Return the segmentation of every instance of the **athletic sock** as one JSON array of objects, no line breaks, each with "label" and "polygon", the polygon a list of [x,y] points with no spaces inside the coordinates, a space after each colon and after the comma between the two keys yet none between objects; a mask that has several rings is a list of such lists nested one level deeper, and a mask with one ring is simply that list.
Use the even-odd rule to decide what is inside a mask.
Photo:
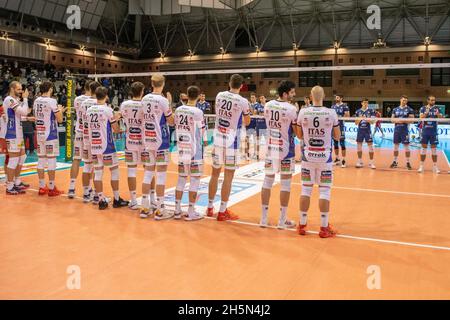
[{"label": "athletic sock", "polygon": [[268,214],[269,206],[265,205],[263,205],[262,208],[262,215],[266,217]]},{"label": "athletic sock", "polygon": [[153,203],[157,202],[156,201],[156,194],[155,190],[151,190],[150,193],[150,201]]},{"label": "athletic sock", "polygon": [[83,195],[88,196],[90,192],[90,187],[88,186],[83,186]]},{"label": "athletic sock", "polygon": [[213,204],[214,200],[209,199],[208,202],[208,208],[211,209],[213,208]]},{"label": "athletic sock", "polygon": [[148,210],[150,207],[149,199],[148,195],[143,195],[142,198],[142,206],[143,208]]},{"label": "athletic sock", "polygon": [[188,214],[191,215],[194,213],[195,203],[189,202]]},{"label": "athletic sock", "polygon": [[307,225],[308,213],[306,212],[300,212],[300,225]]},{"label": "athletic sock", "polygon": [[286,222],[287,218],[287,207],[281,207],[280,212],[280,216],[279,223],[281,224]]},{"label": "athletic sock", "polygon": [[55,186],[55,181],[51,181],[50,179],[49,184],[49,190],[54,190]]},{"label": "athletic sock", "polygon": [[225,201],[221,201],[220,208],[219,212],[223,212],[222,213],[226,211],[227,207],[227,202]]},{"label": "athletic sock", "polygon": [[104,201],[105,200],[103,192],[100,192],[96,195],[98,195],[100,201]]},{"label": "athletic sock", "polygon": [[329,213],[327,212],[322,212],[321,215],[321,227],[325,228],[329,226]]},{"label": "athletic sock", "polygon": [[131,191],[130,193],[131,197],[131,201],[132,203],[136,203],[137,202],[137,198],[136,191]]},{"label": "athletic sock", "polygon": [[39,188],[45,188],[46,184],[45,179],[39,179]]},{"label": "athletic sock", "polygon": [[398,162],[398,157],[394,156],[394,162]]},{"label": "athletic sock", "polygon": [[181,212],[181,200],[175,200],[175,205],[176,209],[174,210],[178,213],[179,212]]},{"label": "athletic sock", "polygon": [[75,188],[76,179],[70,179],[69,191],[70,190],[74,190]]},{"label": "athletic sock", "polygon": [[118,201],[120,197],[120,192],[118,191],[113,191],[114,197],[115,200]]},{"label": "athletic sock", "polygon": [[14,187],[14,182],[9,182],[8,180],[7,184],[7,188],[10,192]]},{"label": "athletic sock", "polygon": [[15,180],[14,184],[17,186],[19,186],[21,183],[21,178],[19,177],[18,176]]}]

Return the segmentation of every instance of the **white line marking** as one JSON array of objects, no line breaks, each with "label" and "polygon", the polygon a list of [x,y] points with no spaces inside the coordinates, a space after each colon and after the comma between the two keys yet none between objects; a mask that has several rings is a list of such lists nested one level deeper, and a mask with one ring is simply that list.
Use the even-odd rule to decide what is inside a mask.
[{"label": "white line marking", "polygon": [[[430,245],[398,241],[381,239],[366,237],[361,237],[341,234],[337,234],[336,237],[340,238],[365,241],[381,243],[398,245],[412,247],[431,249],[439,250],[450,251],[450,247]],[[252,226],[261,228],[259,224],[250,222],[242,221],[229,221],[227,222],[242,225]],[[276,229],[278,230],[276,226],[268,226],[264,229]],[[319,233],[315,231],[307,231],[308,234],[313,234],[317,235]],[[205,217],[206,220],[216,220],[216,218]],[[38,192],[38,190],[29,188],[28,191]],[[296,229],[286,229],[287,231],[296,232]],[[81,197],[75,196],[76,199],[82,199]]]}]

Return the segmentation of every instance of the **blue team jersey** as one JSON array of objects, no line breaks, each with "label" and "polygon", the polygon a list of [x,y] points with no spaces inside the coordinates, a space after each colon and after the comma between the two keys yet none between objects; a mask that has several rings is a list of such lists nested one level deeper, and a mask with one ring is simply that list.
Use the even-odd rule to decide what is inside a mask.
[{"label": "blue team jersey", "polygon": [[[424,121],[422,130],[423,134],[436,135],[437,135],[437,122],[431,121]],[[429,109],[429,114],[428,112],[427,118],[437,118],[440,113],[438,106],[434,106]],[[420,113],[423,114],[426,112],[426,106],[424,106],[420,109]]]},{"label": "blue team jersey", "polygon": [[[335,104],[330,108],[334,110],[338,116],[339,117],[344,117],[346,112],[349,112],[350,110],[347,104],[341,104],[339,105]],[[339,120],[339,125],[340,123],[341,129],[344,125],[344,121],[343,120]]]},{"label": "blue team jersey", "polygon": [[[367,108],[369,109],[364,110],[361,108],[356,111],[355,116],[358,117],[375,118],[376,116],[375,110],[371,109]],[[371,126],[369,122],[365,121],[361,121],[358,126],[358,130],[370,130]]]},{"label": "blue team jersey", "polygon": [[[414,115],[414,111],[411,107],[407,106],[406,106],[403,108],[399,106],[393,110],[392,114],[394,117],[395,118],[408,118],[411,116],[409,115]],[[408,129],[409,125],[408,123],[396,123],[395,126],[395,130],[401,130]]]},{"label": "blue team jersey", "polygon": [[[257,102],[258,103],[252,104],[252,108],[259,114],[257,115],[263,115],[264,113],[264,106],[261,104]],[[265,129],[267,128],[266,123],[264,118],[260,119],[256,119],[256,124],[258,129]]]},{"label": "blue team jersey", "polygon": [[204,113],[211,110],[211,106],[209,102],[205,101],[203,103],[197,102],[196,107],[198,108]]}]

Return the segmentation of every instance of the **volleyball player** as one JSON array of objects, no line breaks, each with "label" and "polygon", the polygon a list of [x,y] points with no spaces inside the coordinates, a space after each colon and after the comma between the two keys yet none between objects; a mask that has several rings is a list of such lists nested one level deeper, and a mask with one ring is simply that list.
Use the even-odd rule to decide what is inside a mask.
[{"label": "volleyball player", "polygon": [[[336,158],[334,162],[336,166],[341,164],[342,169],[346,167],[346,162],[345,158],[346,156],[345,129],[345,125],[343,120],[339,120],[341,135],[339,139],[334,139],[334,146]],[[335,104],[331,108],[335,110],[338,117],[350,117],[350,110],[347,104],[343,104],[343,95],[335,95]],[[339,147],[341,148],[342,154],[342,162],[339,158]]]},{"label": "volleyball player", "polygon": [[119,131],[117,120],[120,119],[120,113],[113,113],[113,111],[106,103],[107,99],[108,89],[104,87],[98,87],[95,91],[95,95],[97,99],[97,103],[88,108],[86,114],[89,130],[91,152],[94,164],[94,179],[95,189],[99,198],[99,209],[104,210],[108,208],[108,203],[103,193],[103,177],[104,167],[109,167],[111,174],[111,185],[114,195],[113,208],[120,208],[130,205],[128,201],[124,201],[120,196],[119,191],[119,173],[118,160],[113,135],[113,131]]},{"label": "volleyball player", "polygon": [[141,159],[143,150],[143,143],[142,124],[143,120],[142,105],[142,99],[145,87],[143,83],[139,82],[135,82],[131,84],[131,91],[132,99],[126,101],[121,104],[120,111],[126,128],[125,133],[126,138],[125,159],[128,169],[128,183],[131,199],[129,206],[131,210],[135,210],[139,209],[136,192],[136,186],[137,166],[142,163]]},{"label": "volleyball player", "polygon": [[[377,122],[376,120],[375,127],[373,133],[373,138],[375,138],[375,134],[379,131],[381,132],[383,139],[385,136],[385,135],[382,129],[382,121],[378,120]],[[382,116],[382,114],[377,110],[376,109],[375,114],[376,118],[381,118]]]},{"label": "volleyball player", "polygon": [[[369,165],[371,169],[376,169],[374,162],[374,154],[373,139],[371,129],[371,124],[374,121],[366,120],[356,120],[355,122],[358,127],[356,140],[357,142],[357,149],[358,161],[355,168],[362,168],[363,166],[362,158],[363,148],[363,143],[366,142],[368,146],[369,150],[369,156],[370,160]],[[360,118],[374,118],[376,117],[374,109],[369,109],[369,100],[366,98],[364,98],[361,103],[362,107],[356,111],[355,117]]]},{"label": "volleyball player", "polygon": [[71,168],[70,177],[70,183],[68,193],[68,198],[72,200],[75,196],[75,185],[79,172],[80,164],[82,159],[83,147],[83,132],[84,128],[83,123],[83,114],[82,103],[86,100],[92,95],[89,88],[91,81],[85,81],[84,89],[85,93],[75,98],[74,103],[74,107],[76,115],[75,139],[74,144],[74,153],[73,160]]},{"label": "volleyball player", "polygon": [[[37,147],[38,163],[37,168],[39,180],[39,196],[47,195],[50,197],[55,197],[61,195],[63,191],[59,191],[55,185],[55,181],[57,162],[57,158],[59,155],[59,147],[58,124],[63,122],[63,116],[64,108],[57,104],[56,99],[52,98],[53,92],[53,83],[48,81],[43,81],[39,87],[41,96],[36,99],[33,107],[36,120],[37,142]],[[45,182],[45,169],[46,165],[48,170],[49,184],[48,189]]]},{"label": "volleyball player", "polygon": [[[83,201],[88,204],[91,200],[94,205],[99,204],[99,198],[96,192],[92,190],[91,185],[91,181],[93,177],[93,157],[91,151],[91,140],[89,132],[89,120],[87,116],[87,110],[93,105],[97,104],[96,89],[100,87],[100,83],[94,81],[89,84],[89,92],[91,95],[90,97],[82,102],[79,114],[82,118],[83,124],[83,146],[82,159],[84,163],[82,179],[83,191]],[[95,190],[95,184],[94,187]]]},{"label": "volleyball player", "polygon": [[[6,174],[8,162],[8,155],[7,146],[5,138],[7,128],[6,115],[5,113],[2,105],[0,105],[0,155],[4,155],[4,170],[5,174]],[[1,182],[6,181],[6,176],[4,181],[3,177],[0,181]]]},{"label": "volleyball player", "polygon": [[280,199],[281,206],[278,227],[279,229],[294,228],[296,223],[287,219],[287,210],[289,203],[292,179],[292,175],[295,171],[295,150],[294,137],[296,128],[297,114],[296,107],[289,102],[295,95],[295,83],[288,81],[282,81],[278,89],[279,99],[270,101],[266,104],[264,112],[265,119],[267,126],[267,151],[265,163],[265,178],[261,193],[262,215],[260,225],[265,228],[268,224],[268,212],[271,193],[276,174],[280,173],[281,182]]},{"label": "volleyball player", "polygon": [[218,182],[222,167],[224,167],[224,178],[221,191],[221,202],[219,212],[217,217],[217,221],[236,220],[240,218],[231,212],[227,207],[231,189],[234,173],[238,166],[240,142],[240,133],[243,124],[246,126],[250,124],[250,106],[248,101],[239,94],[245,79],[240,74],[235,74],[231,76],[229,84],[231,90],[218,93],[216,99],[215,109],[216,111],[216,118],[214,134],[214,147],[212,155],[213,160],[211,177],[208,190],[209,198],[207,212],[207,217],[211,217],[215,214],[213,204],[218,188]]},{"label": "volleyball player", "polygon": [[[437,146],[439,142],[438,139],[437,122],[433,121],[427,121],[423,123],[421,143],[422,145],[420,159],[420,166],[417,172],[422,173],[424,170],[424,163],[426,159],[426,155],[429,144],[431,146],[431,150],[433,165],[433,172],[439,175],[440,171],[437,165]],[[443,116],[440,112],[439,108],[436,105],[436,98],[430,94],[427,99],[427,105],[422,107],[420,110],[420,118],[427,119],[436,118],[442,118]]]},{"label": "volleyball player", "polygon": [[[260,144],[261,138],[265,133],[267,129],[266,122],[264,118],[257,118],[256,121],[256,141],[255,145],[256,149],[256,160],[259,161],[260,159]],[[253,107],[254,111],[254,115],[260,116],[264,116],[264,110],[266,103],[266,99],[264,95],[261,95],[258,100],[258,101]]]},{"label": "volleyball player", "polygon": [[300,202],[300,223],[298,229],[299,235],[306,235],[307,220],[309,207],[314,184],[318,184],[320,193],[319,204],[321,215],[321,226],[319,234],[321,238],[335,237],[336,233],[329,224],[329,214],[331,194],[331,189],[333,181],[333,174],[332,151],[331,138],[337,140],[341,137],[340,126],[336,112],[334,110],[323,107],[323,102],[325,95],[323,88],[318,85],[311,90],[311,95],[313,107],[305,108],[300,111],[297,122],[297,135],[299,139],[304,140],[304,146],[302,168],[302,192]]},{"label": "volleyball player", "polygon": [[175,112],[175,127],[178,141],[177,145],[178,149],[178,181],[176,189],[176,200],[175,219],[181,219],[182,214],[181,207],[181,203],[184,190],[188,177],[190,177],[189,198],[189,206],[185,221],[193,221],[203,219],[203,216],[195,211],[195,205],[200,184],[200,179],[203,172],[203,147],[207,145],[206,128],[203,111],[199,108],[195,107],[201,90],[195,86],[190,86],[187,91],[188,99],[187,104],[177,108]]},{"label": "volleyball player", "polygon": [[[24,194],[29,185],[21,182],[20,178],[21,168],[25,162],[26,158],[21,119],[22,116],[27,116],[29,112],[28,99],[29,94],[27,89],[23,91],[22,86],[18,81],[12,81],[9,87],[9,94],[4,100],[3,106],[6,117],[6,121],[7,127],[5,137],[9,159],[6,172],[7,178],[7,184],[6,195],[13,195]],[[22,97],[23,101],[19,101]]]},{"label": "volleyball player", "polygon": [[[246,126],[245,149],[246,159],[247,161],[251,159],[250,154],[250,139],[252,136],[255,150],[256,150],[258,143],[256,135],[257,125],[257,119],[255,118],[251,118],[250,124]],[[256,96],[255,94],[251,94],[250,99],[250,117],[258,112],[255,110],[256,104],[257,106]],[[258,154],[259,153],[255,152],[254,158],[256,158],[256,154]]]},{"label": "volleyball player", "polygon": [[408,122],[395,119],[408,118],[414,118],[414,110],[407,105],[408,101],[408,96],[403,95],[400,100],[400,106],[394,109],[392,113],[392,119],[395,124],[394,133],[394,160],[390,167],[390,168],[398,168],[398,163],[399,147],[400,143],[404,145],[407,164],[406,165],[408,170],[412,170],[410,162],[410,151],[409,126]]},{"label": "volleyball player", "polygon": [[151,79],[153,92],[145,96],[142,101],[143,107],[143,131],[145,154],[143,158],[146,167],[143,185],[143,203],[141,213],[141,218],[146,219],[150,214],[150,204],[148,200],[148,195],[150,191],[150,186],[156,171],[156,205],[157,207],[154,213],[154,220],[163,220],[173,218],[174,213],[166,210],[164,206],[164,196],[167,173],[167,168],[169,160],[170,135],[168,125],[174,126],[174,119],[169,100],[163,96],[163,91],[165,84],[165,76],[158,74],[154,74]]}]

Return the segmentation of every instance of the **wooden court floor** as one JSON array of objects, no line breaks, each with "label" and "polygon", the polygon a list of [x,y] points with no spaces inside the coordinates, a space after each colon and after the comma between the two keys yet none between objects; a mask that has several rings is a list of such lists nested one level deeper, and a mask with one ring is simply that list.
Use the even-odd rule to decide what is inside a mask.
[{"label": "wooden court floor", "polygon": [[[38,197],[34,190],[21,197],[5,197],[4,186],[0,187],[1,214],[0,235],[0,298],[5,299],[450,299],[450,179],[447,162],[441,157],[440,166],[446,173],[438,176],[428,172],[421,175],[401,169],[394,171],[387,169],[391,159],[391,151],[382,150],[376,152],[378,170],[354,169],[355,157],[349,157],[349,169],[337,168],[332,199],[331,221],[341,235],[335,239],[320,239],[315,233],[302,237],[290,230],[262,229],[256,226],[260,216],[259,193],[231,207],[242,219],[236,223],[220,223],[210,219],[197,222],[140,220],[137,212],[124,209],[101,212],[93,205],[85,205],[78,199]],[[300,192],[300,178],[298,174],[293,180],[289,217],[298,221],[298,200]],[[318,231],[319,216],[315,189],[309,220],[310,231]],[[80,289],[70,289],[67,285],[70,265],[79,267]],[[278,217],[278,184],[273,189],[271,208],[271,222],[275,223]],[[367,283],[371,266],[378,268],[379,289],[369,289]],[[57,187],[67,190],[69,171],[59,171],[57,175]],[[121,194],[128,199],[125,164],[121,163]],[[176,166],[171,163],[167,186],[174,187],[177,179]],[[37,176],[23,178],[37,190]],[[418,167],[417,153],[413,153],[413,167]],[[107,193],[111,194],[109,186],[105,183]],[[143,179],[141,170],[138,180]],[[106,172],[105,181],[110,178]]]}]

